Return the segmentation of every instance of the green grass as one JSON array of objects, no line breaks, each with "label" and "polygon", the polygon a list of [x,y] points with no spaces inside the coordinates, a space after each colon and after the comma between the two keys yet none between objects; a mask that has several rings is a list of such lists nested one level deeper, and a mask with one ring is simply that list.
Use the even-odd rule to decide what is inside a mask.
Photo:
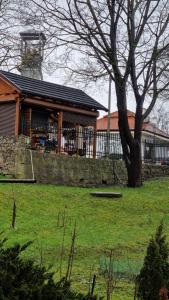
[{"label": "green grass", "polygon": [[14,177],[11,175],[6,175],[0,174],[0,179],[12,179]]},{"label": "green grass", "polygon": [[[132,273],[137,273],[141,266],[145,253],[148,241],[153,234],[161,219],[163,219],[165,224],[166,232],[169,236],[169,179],[160,179],[162,180],[146,182],[142,188],[135,189],[112,187],[91,189],[93,188],[82,188],[48,185],[0,184],[0,231],[4,230],[4,235],[8,237],[8,245],[17,242],[23,243],[29,240],[35,241],[25,253],[26,257],[34,257],[39,263],[41,255],[44,265],[54,264],[53,268],[56,272],[56,277],[59,277],[60,255],[63,236],[62,218],[64,210],[66,211],[66,231],[64,245],[64,257],[63,268],[66,267],[67,258],[71,240],[71,235],[75,220],[77,224],[77,230],[76,251],[73,269],[73,284],[75,288],[81,291],[86,291],[88,287],[88,282],[91,270],[97,274],[97,292],[105,296],[105,283],[102,276],[98,275],[100,268],[104,269],[105,258],[112,247],[114,249],[115,261],[115,265],[117,265],[122,277],[118,283],[113,295],[113,300],[126,300],[133,299],[133,282],[131,281]],[[93,198],[89,193],[94,190],[101,191],[121,191],[124,197],[115,201],[105,199]],[[16,198],[17,211],[16,230],[11,230],[12,200],[12,187]]]}]

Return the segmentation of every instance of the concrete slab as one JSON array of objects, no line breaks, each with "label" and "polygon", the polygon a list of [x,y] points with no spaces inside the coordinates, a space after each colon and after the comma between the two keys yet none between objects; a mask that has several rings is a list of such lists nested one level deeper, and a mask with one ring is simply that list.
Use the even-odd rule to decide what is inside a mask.
[{"label": "concrete slab", "polygon": [[0,179],[0,183],[36,183],[36,180],[34,179]]},{"label": "concrete slab", "polygon": [[90,195],[97,197],[112,198],[121,198],[122,196],[122,194],[121,193],[111,192],[91,192]]}]

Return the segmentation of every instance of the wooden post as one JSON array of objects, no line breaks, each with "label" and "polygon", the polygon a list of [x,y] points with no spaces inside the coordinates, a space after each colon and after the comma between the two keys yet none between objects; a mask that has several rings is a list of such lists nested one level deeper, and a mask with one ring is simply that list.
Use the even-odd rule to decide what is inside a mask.
[{"label": "wooden post", "polygon": [[97,140],[96,142],[97,136],[97,125],[95,122],[95,125],[93,127],[93,157],[95,160],[96,156],[96,146]]},{"label": "wooden post", "polygon": [[16,109],[15,124],[15,136],[17,136],[18,138],[19,132],[19,126],[20,112],[20,101],[18,97],[16,100]]},{"label": "wooden post", "polygon": [[58,149],[58,153],[62,152],[61,151],[61,146],[62,132],[62,126],[63,118],[63,114],[64,113],[60,112],[58,114],[58,122],[57,135]]},{"label": "wooden post", "polygon": [[24,128],[22,129],[24,129],[21,133],[27,136],[29,136],[29,137],[31,141],[32,136],[31,129],[31,125],[32,113],[32,109],[31,107],[27,107],[23,110],[22,115],[23,113],[23,124]]}]

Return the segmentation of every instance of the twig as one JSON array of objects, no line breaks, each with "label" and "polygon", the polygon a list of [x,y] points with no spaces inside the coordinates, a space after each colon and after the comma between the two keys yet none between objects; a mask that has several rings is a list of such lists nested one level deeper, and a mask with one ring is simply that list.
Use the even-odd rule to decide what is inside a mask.
[{"label": "twig", "polygon": [[94,293],[94,291],[96,283],[96,275],[94,273],[93,279],[91,291],[91,295],[90,293],[91,297]]},{"label": "twig", "polygon": [[109,267],[108,271],[107,286],[107,300],[111,300],[112,290],[113,273],[112,270],[112,257],[113,251],[111,248],[109,259]]},{"label": "twig", "polygon": [[12,214],[12,224],[11,225],[13,229],[15,229],[16,219],[16,203],[14,191],[12,186],[13,203]]},{"label": "twig", "polygon": [[66,280],[70,281],[71,276],[72,272],[73,263],[74,255],[75,246],[76,232],[76,222],[75,220],[74,230],[73,232],[71,245],[68,261],[68,263],[66,275]]},{"label": "twig", "polygon": [[66,221],[65,223],[66,215],[66,207],[65,207],[63,215],[63,230],[62,245],[61,250],[60,265],[60,280],[62,277],[62,271],[63,257],[64,249],[64,245],[66,230]]}]

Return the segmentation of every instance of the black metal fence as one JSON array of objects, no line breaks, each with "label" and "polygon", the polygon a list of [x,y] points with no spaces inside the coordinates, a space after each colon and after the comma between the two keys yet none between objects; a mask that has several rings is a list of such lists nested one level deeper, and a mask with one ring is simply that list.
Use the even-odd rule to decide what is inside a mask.
[{"label": "black metal fence", "polygon": [[169,164],[169,142],[159,142],[159,140],[155,139],[154,140],[150,142],[150,141],[145,140],[144,145],[143,143],[144,147],[143,158],[145,163],[156,163],[165,164]]},{"label": "black metal fence", "polygon": [[[35,121],[30,124],[27,122],[21,122],[21,133],[31,137],[31,143],[30,147],[34,149],[39,149],[45,151],[51,151],[60,152],[69,155],[76,155],[83,156],[91,158],[99,158],[108,157],[112,159],[121,159],[123,158],[121,142],[120,138],[119,133],[111,132],[95,132],[93,127],[89,127],[85,128],[81,126],[71,127],[67,126],[63,126],[62,130],[58,132],[57,124],[55,123],[50,124],[49,122],[43,123]],[[150,163],[167,163],[167,159],[169,162],[169,142],[162,142],[154,137],[152,140],[146,140],[142,141],[142,161]]]},{"label": "black metal fence", "polygon": [[85,128],[81,126],[70,127],[68,126],[64,126],[61,131],[58,131],[57,124],[43,123],[35,121],[30,123],[25,121],[21,122],[20,133],[30,137],[30,141],[31,145],[28,146],[34,149],[38,149],[46,151],[54,151],[59,152],[70,155],[76,155],[83,156],[91,158],[93,157],[97,158],[110,156],[115,159],[122,159],[122,149],[119,134],[102,132],[95,132],[93,127],[89,127]]}]

